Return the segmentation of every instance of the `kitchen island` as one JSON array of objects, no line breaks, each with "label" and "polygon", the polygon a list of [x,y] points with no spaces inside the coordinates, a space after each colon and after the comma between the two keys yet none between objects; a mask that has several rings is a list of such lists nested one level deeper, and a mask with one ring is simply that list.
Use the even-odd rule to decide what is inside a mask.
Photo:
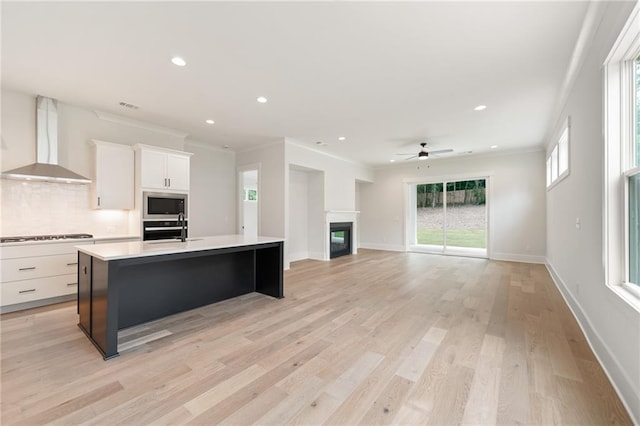
[{"label": "kitchen island", "polygon": [[283,239],[268,237],[246,237],[239,234],[188,239],[186,242],[174,241],[160,241],[115,243],[96,246],[78,246],[78,302],[79,326],[100,352],[105,360],[118,355],[117,341],[118,330],[167,316],[252,292],[258,292],[277,298],[283,298]]}]

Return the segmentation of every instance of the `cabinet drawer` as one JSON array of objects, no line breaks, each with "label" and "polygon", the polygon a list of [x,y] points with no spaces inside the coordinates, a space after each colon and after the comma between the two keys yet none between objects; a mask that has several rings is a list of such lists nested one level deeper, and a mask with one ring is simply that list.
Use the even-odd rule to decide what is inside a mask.
[{"label": "cabinet drawer", "polygon": [[58,242],[39,244],[24,243],[19,245],[9,246],[2,246],[0,249],[0,257],[3,259],[7,259],[25,257],[48,256],[52,255],[77,253],[77,249],[73,247],[77,245],[93,245],[93,240],[87,241],[81,240],[81,241],[58,243]]},{"label": "cabinet drawer", "polygon": [[5,283],[0,284],[0,304],[3,306],[60,296],[77,293],[77,274],[60,275],[60,276],[41,278]]},{"label": "cabinet drawer", "polygon": [[0,273],[0,281],[4,283],[18,280],[22,280],[73,273],[77,273],[77,253],[50,256],[34,257],[30,257],[11,259],[4,259],[0,261],[1,272]]}]

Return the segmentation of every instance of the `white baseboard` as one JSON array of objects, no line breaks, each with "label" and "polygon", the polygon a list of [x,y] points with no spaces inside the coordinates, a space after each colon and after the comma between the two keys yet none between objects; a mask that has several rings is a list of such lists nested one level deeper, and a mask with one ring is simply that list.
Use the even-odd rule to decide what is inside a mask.
[{"label": "white baseboard", "polygon": [[406,252],[405,247],[402,245],[385,244],[373,243],[361,243],[357,246],[361,249],[367,249],[382,250],[391,251]]},{"label": "white baseboard", "polygon": [[307,259],[310,257],[308,252],[299,252],[297,253],[289,253],[288,257],[289,262],[294,262],[300,260]]},{"label": "white baseboard", "polygon": [[496,260],[518,262],[525,263],[542,264],[546,264],[546,259],[544,256],[530,255],[523,254],[505,253],[490,253],[489,259]]},{"label": "white baseboard", "polygon": [[310,259],[324,261],[324,253],[322,252],[309,252],[308,254],[308,258]]},{"label": "white baseboard", "polygon": [[583,333],[590,347],[629,414],[633,423],[640,426],[640,405],[636,402],[640,400],[640,395],[634,388],[633,383],[612,352],[605,342],[594,328],[588,316],[574,297],[548,260],[546,260],[545,265],[552,279],[572,313]]}]

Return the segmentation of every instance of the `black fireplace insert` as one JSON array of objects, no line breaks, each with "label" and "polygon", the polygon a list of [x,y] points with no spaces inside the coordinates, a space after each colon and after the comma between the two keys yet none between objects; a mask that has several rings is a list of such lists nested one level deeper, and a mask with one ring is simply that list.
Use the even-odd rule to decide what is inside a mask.
[{"label": "black fireplace insert", "polygon": [[336,222],[330,224],[330,258],[332,259],[336,257],[352,254],[352,222]]}]

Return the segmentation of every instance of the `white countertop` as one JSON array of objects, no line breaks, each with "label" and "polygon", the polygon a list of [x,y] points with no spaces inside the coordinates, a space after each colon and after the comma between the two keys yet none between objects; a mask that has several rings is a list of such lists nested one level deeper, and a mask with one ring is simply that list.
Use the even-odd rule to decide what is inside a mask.
[{"label": "white countertop", "polygon": [[213,236],[189,239],[185,242],[166,240],[141,242],[143,241],[115,243],[85,246],[80,245],[76,247],[79,251],[105,261],[142,257],[210,250],[225,248],[246,246],[276,242],[283,242],[284,238],[262,236],[252,237],[246,237],[242,235],[222,235],[218,236]]}]

